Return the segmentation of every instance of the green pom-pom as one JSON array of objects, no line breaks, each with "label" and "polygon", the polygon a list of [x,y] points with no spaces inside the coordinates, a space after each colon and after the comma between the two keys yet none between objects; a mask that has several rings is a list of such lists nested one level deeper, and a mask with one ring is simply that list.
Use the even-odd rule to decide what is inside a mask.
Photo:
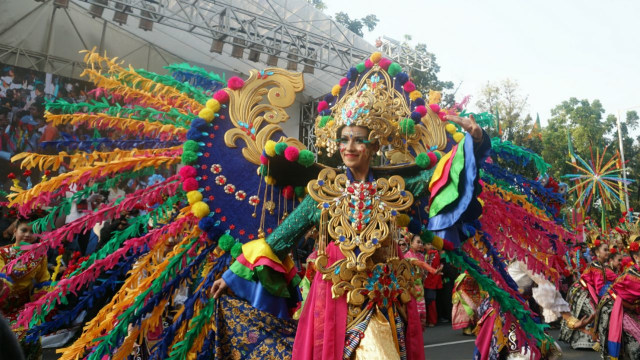
[{"label": "green pom-pom", "polygon": [[242,245],[240,242],[236,242],[233,246],[230,251],[230,253],[233,258],[237,258],[238,256],[242,254]]},{"label": "green pom-pom", "polygon": [[228,234],[224,234],[219,238],[218,242],[218,246],[223,250],[226,252],[230,251],[234,245],[235,245],[236,241],[232,236]]},{"label": "green pom-pom", "polygon": [[395,76],[402,71],[402,68],[398,63],[394,62],[389,66],[387,73],[388,72],[389,75],[393,77]]},{"label": "green pom-pom", "polygon": [[182,163],[188,165],[195,163],[198,159],[198,155],[195,152],[191,151],[183,151],[181,158]]},{"label": "green pom-pom", "polygon": [[306,150],[302,150],[299,152],[299,156],[297,162],[301,165],[305,167],[308,167],[314,164],[315,160],[315,157],[312,151],[304,149]]},{"label": "green pom-pom", "polygon": [[277,143],[275,147],[275,151],[277,155],[281,156],[283,155],[285,150],[288,146],[288,144],[284,142],[279,142],[281,143]]},{"label": "green pom-pom", "polygon": [[415,132],[415,124],[413,120],[408,118],[404,118],[406,119],[401,120],[399,124],[400,128],[400,131],[402,135],[413,135]]},{"label": "green pom-pom", "polygon": [[294,189],[296,197],[299,198],[300,198],[304,197],[306,193],[305,191],[305,187],[303,186],[296,186]]},{"label": "green pom-pom", "polygon": [[434,236],[433,232],[432,232],[428,230],[424,230],[420,235],[421,240],[426,244],[434,242],[433,241]]},{"label": "green pom-pom", "polygon": [[438,161],[442,158],[443,154],[441,151],[435,151],[434,153]]},{"label": "green pom-pom", "polygon": [[320,127],[318,128],[324,128],[329,121],[334,119],[333,118],[333,117],[329,115],[324,115],[326,116],[322,116],[318,126]]},{"label": "green pom-pom", "polygon": [[415,159],[415,162],[417,166],[424,169],[428,168],[430,164],[430,160],[427,154],[423,152],[423,153],[418,154]]},{"label": "green pom-pom", "polygon": [[187,140],[183,145],[183,150],[186,151],[196,152],[199,151],[199,147],[198,143],[193,140]]},{"label": "green pom-pom", "polygon": [[366,68],[365,69],[365,65],[364,62],[360,62],[362,63],[357,64],[355,67],[358,72],[359,73],[360,73],[364,72]]},{"label": "green pom-pom", "polygon": [[268,170],[266,166],[264,165],[260,165],[260,174],[263,176],[267,176],[268,174]]}]

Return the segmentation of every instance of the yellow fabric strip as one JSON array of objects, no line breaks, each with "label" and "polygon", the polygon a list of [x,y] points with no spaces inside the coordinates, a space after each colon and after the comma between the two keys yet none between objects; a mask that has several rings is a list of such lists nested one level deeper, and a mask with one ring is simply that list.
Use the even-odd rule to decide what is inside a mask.
[{"label": "yellow fabric strip", "polygon": [[266,257],[271,260],[279,264],[284,265],[277,255],[273,252],[271,248],[266,242],[264,238],[259,238],[261,239],[254,240],[247,243],[243,244],[242,251],[247,261],[253,264],[261,257]]},{"label": "yellow fabric strip", "polygon": [[429,191],[431,191],[436,182],[443,176],[444,170],[446,163],[450,161],[452,153],[451,150],[450,152],[446,153],[437,164],[430,182],[429,187]]}]

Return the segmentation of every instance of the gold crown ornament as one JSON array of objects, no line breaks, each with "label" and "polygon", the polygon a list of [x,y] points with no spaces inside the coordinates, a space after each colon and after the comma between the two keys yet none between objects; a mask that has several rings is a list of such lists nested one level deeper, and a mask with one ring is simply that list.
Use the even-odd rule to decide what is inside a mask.
[{"label": "gold crown ornament", "polygon": [[402,72],[399,65],[381,57],[379,53],[374,53],[369,59],[350,69],[346,76],[332,89],[332,94],[318,105],[319,114],[315,123],[316,147],[326,149],[328,155],[332,156],[338,149],[337,139],[341,128],[345,126],[361,126],[369,129],[369,141],[376,141],[385,150],[384,154],[389,165],[413,162],[417,155],[435,150],[444,150],[447,145],[447,134],[445,117],[448,113],[441,110],[438,104],[426,104],[406,73]]}]

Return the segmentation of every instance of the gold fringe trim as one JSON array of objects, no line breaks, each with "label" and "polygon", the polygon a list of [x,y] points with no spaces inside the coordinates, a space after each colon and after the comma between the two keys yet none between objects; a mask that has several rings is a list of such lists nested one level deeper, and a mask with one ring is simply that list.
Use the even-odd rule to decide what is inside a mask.
[{"label": "gold fringe trim", "polygon": [[165,124],[157,122],[112,116],[103,113],[91,114],[84,113],[66,114],[53,114],[47,111],[45,115],[48,122],[50,122],[55,126],[65,124],[69,124],[78,125],[83,124],[91,128],[98,128],[106,124],[109,129],[117,129],[123,131],[127,131],[141,135],[156,136],[157,134],[164,133],[177,136],[186,134],[188,129],[177,127],[171,124]]},{"label": "gold fringe trim", "polygon": [[50,169],[54,171],[58,169],[64,163],[68,165],[73,169],[91,166],[96,162],[102,162],[106,163],[123,160],[128,158],[143,157],[150,157],[169,152],[179,150],[183,146],[174,146],[176,147],[152,149],[115,150],[108,152],[95,152],[89,153],[83,152],[79,152],[72,154],[62,151],[56,155],[46,155],[35,153],[24,152],[16,155],[11,158],[12,163],[22,159],[20,166],[22,168],[31,169],[36,167],[41,170]]},{"label": "gold fringe trim", "polygon": [[[136,171],[151,166],[155,167],[166,166],[179,163],[182,159],[178,157],[160,156],[146,159],[142,158],[128,158],[112,162],[96,162],[90,167],[83,167],[67,173],[61,174],[47,181],[40,183],[29,189],[16,194],[9,194],[10,206],[17,203],[24,204],[36,196],[44,192],[51,192],[59,188],[63,183],[73,183],[86,176],[89,176],[94,179],[120,172],[124,169],[128,171]],[[30,204],[31,208],[38,204]]]}]

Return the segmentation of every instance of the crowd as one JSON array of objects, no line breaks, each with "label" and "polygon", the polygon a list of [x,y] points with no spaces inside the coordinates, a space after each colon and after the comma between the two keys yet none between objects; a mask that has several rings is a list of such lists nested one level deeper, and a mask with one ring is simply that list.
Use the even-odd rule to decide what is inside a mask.
[{"label": "crowd", "polygon": [[[13,155],[23,152],[33,152],[58,153],[55,144],[48,143],[66,139],[77,139],[81,134],[70,124],[55,126],[45,122],[45,108],[47,102],[61,99],[71,103],[76,103],[85,101],[87,97],[86,92],[89,88],[87,84],[83,82],[46,73],[19,68],[0,63],[1,72],[0,81],[0,161],[3,165],[0,169],[0,176],[4,180],[11,171],[16,172],[17,168],[9,162]],[[7,182],[3,180],[3,185],[8,191]]]}]

